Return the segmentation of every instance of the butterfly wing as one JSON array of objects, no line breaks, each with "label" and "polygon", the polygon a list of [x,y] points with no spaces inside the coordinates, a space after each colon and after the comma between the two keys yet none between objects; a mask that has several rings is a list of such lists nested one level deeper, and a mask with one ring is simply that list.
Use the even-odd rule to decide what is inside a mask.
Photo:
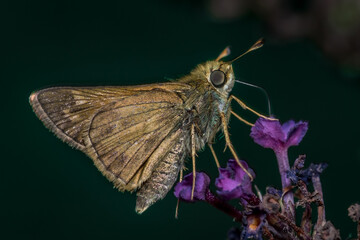
[{"label": "butterfly wing", "polygon": [[129,87],[77,87],[73,88],[65,87],[44,89],[34,93],[30,97],[30,102],[36,114],[43,123],[60,138],[72,146],[84,152],[90,157],[101,172],[120,190],[132,191],[140,187],[142,183],[150,177],[153,169],[161,159],[165,157],[178,140],[182,134],[181,129],[184,110],[182,106],[184,102],[185,92],[189,90],[190,86],[180,83],[166,83]]}]

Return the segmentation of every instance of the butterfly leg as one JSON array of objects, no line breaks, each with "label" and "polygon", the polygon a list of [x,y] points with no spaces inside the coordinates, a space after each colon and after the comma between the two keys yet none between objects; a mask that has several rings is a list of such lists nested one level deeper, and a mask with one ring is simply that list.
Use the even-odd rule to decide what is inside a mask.
[{"label": "butterfly leg", "polygon": [[[228,102],[230,103],[233,99],[245,110],[248,110],[253,113],[259,117],[260,117],[271,120],[278,120],[270,117],[266,117],[266,116],[261,114],[257,112],[251,108],[249,107],[243,102],[238,98],[233,95],[232,94],[229,98]],[[248,122],[240,117],[241,116],[235,115],[232,111],[231,113],[241,121],[249,125],[251,125],[252,124]]]},{"label": "butterfly leg", "polygon": [[214,158],[215,162],[217,166],[217,168],[220,168],[220,165],[218,159],[211,143],[208,143],[208,145]]},{"label": "butterfly leg", "polygon": [[[180,200],[178,197],[175,211],[175,218],[178,219],[178,215],[179,209]],[[181,167],[179,175],[179,182],[182,182],[183,176],[183,170]]]},{"label": "butterfly leg", "polygon": [[191,154],[192,156],[193,174],[193,179],[191,195],[191,200],[193,200],[194,192],[195,188],[196,174],[196,167],[195,163],[196,157],[196,153],[195,136],[195,124],[192,124],[191,127],[191,142],[192,150]]},{"label": "butterfly leg", "polygon": [[221,112],[220,114],[223,128],[223,130],[225,138],[226,144],[229,148],[237,163],[245,172],[251,179],[252,182],[253,178],[253,177],[248,171],[242,164],[240,161],[239,157],[237,155],[233,146],[232,145],[229,134],[228,130],[226,117],[224,113],[225,112]]},{"label": "butterfly leg", "polygon": [[231,111],[232,116],[233,115],[241,121],[248,125],[252,127],[253,126],[255,125],[251,123],[241,117],[237,114],[235,112]]},{"label": "butterfly leg", "polygon": [[182,182],[183,178],[183,169],[181,169],[179,175],[179,182]]}]

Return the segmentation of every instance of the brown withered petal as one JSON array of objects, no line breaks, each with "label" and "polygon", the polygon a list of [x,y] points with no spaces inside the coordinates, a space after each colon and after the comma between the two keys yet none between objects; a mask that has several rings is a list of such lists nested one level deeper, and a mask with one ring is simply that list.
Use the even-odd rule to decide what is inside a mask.
[{"label": "brown withered petal", "polygon": [[340,235],[340,231],[334,227],[334,225],[329,221],[323,224],[323,225],[316,229],[314,229],[315,233],[314,231],[313,239],[316,240],[339,240],[341,239]]},{"label": "brown withered petal", "polygon": [[348,216],[355,222],[360,221],[360,205],[356,203],[356,204],[351,205],[348,209]]}]

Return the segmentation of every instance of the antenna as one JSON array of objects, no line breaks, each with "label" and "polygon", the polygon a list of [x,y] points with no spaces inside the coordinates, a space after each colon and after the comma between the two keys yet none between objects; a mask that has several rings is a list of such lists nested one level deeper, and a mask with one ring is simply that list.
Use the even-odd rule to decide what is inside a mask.
[{"label": "antenna", "polygon": [[221,59],[230,55],[231,51],[230,52],[230,48],[228,45],[219,55],[215,60],[215,61],[219,61]]},{"label": "antenna", "polygon": [[264,39],[262,38],[261,38],[256,42],[245,52],[239,56],[234,59],[227,62],[228,64],[232,64],[232,63],[248,53],[262,47],[264,43]]}]

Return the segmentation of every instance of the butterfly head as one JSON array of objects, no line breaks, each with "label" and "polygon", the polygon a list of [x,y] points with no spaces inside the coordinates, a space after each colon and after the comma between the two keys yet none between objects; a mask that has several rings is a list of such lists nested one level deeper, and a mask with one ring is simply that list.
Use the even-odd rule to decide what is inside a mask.
[{"label": "butterfly head", "polygon": [[235,83],[235,78],[233,69],[231,63],[230,64],[226,62],[220,61],[214,60],[216,61],[211,61],[206,63],[208,70],[206,76],[207,80],[215,90],[225,95],[228,95],[229,91],[230,93]]},{"label": "butterfly head", "polygon": [[233,87],[235,82],[235,78],[233,69],[231,64],[221,61],[215,60],[213,61],[208,61],[204,63],[198,65],[191,73],[191,79],[197,79],[198,83],[202,86],[208,86],[212,91],[216,92],[222,96],[226,98],[231,91]]},{"label": "butterfly head", "polygon": [[233,73],[232,63],[248,53],[259,48],[263,46],[264,42],[264,39],[260,39],[252,45],[247,51],[233,59],[229,61],[222,61],[222,59],[230,55],[230,48],[228,47],[225,48],[214,61],[207,62],[208,72],[207,78],[210,84],[218,90],[224,94],[231,92],[235,82],[234,71]]},{"label": "butterfly head", "polygon": [[215,92],[219,93],[222,97],[226,98],[232,90],[235,82],[235,78],[233,68],[231,64],[246,54],[263,46],[264,40],[260,39],[252,45],[247,51],[233,59],[229,61],[223,61],[222,59],[230,55],[230,48],[226,47],[219,55],[215,60],[206,62],[197,66],[190,74],[196,79],[200,79],[207,82]]}]

